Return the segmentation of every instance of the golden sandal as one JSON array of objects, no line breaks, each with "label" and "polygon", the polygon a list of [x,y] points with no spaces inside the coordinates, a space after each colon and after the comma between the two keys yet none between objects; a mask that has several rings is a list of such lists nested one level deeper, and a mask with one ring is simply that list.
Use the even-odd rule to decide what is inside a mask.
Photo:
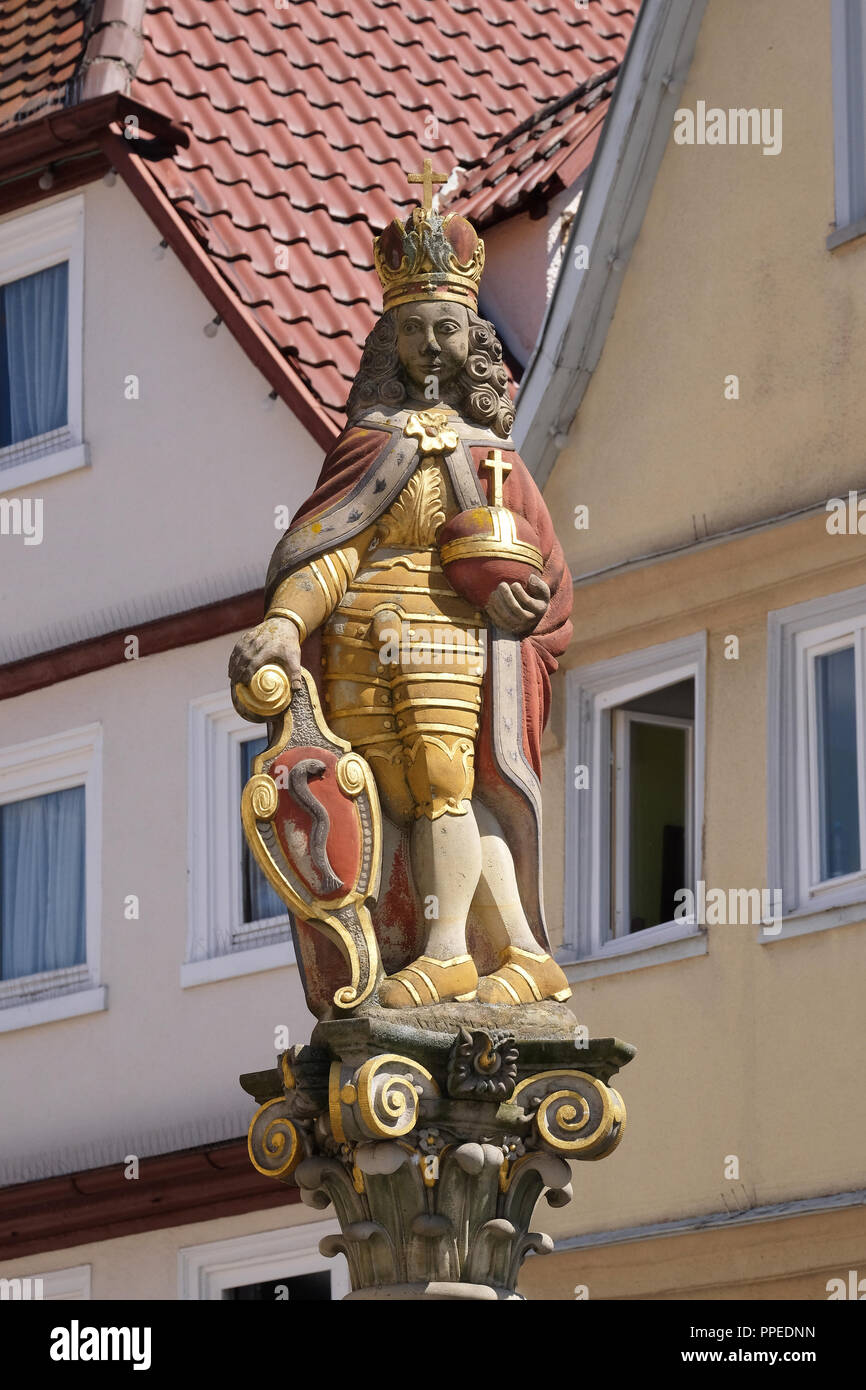
[{"label": "golden sandal", "polygon": [[379,1000],[383,1006],[393,1008],[415,1007],[447,1001],[468,1002],[474,999],[478,981],[477,971],[471,956],[462,955],[444,962],[422,955],[414,962],[383,981],[379,990]]},{"label": "golden sandal", "polygon": [[511,1005],[538,1002],[549,999],[563,1003],[572,993],[564,973],[548,953],[534,954],[509,945],[501,952],[499,969],[479,981],[477,992],[479,1002]]}]

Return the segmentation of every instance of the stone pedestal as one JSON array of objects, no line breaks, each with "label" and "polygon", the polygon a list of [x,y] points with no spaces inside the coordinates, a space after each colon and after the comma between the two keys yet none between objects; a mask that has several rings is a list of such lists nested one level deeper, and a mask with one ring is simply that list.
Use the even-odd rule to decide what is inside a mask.
[{"label": "stone pedestal", "polygon": [[309,1045],[282,1054],[275,1069],[243,1075],[240,1084],[260,1104],[249,1130],[250,1157],[258,1171],[301,1188],[302,1201],[319,1209],[334,1205],[342,1233],[321,1242],[323,1254],[346,1253],[352,1284],[348,1299],[520,1299],[515,1288],[524,1256],[553,1249],[550,1236],[529,1230],[534,1208],[543,1191],[550,1206],[563,1206],[572,1199],[570,1160],[596,1160],[612,1152],[625,1132],[625,1105],[608,1080],[635,1055],[632,1047],[615,1039],[587,1039],[566,1005],[544,1004],[510,1008],[473,1003],[413,1009],[410,1023],[398,1011],[371,1008],[362,1015],[319,1022]]}]

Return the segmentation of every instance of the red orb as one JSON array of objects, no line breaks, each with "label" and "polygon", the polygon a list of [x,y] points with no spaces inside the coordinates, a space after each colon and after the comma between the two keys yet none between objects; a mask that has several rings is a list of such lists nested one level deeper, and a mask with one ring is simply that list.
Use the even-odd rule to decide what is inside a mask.
[{"label": "red orb", "polygon": [[532,574],[541,572],[543,564],[537,535],[527,519],[500,507],[478,507],[458,514],[442,527],[437,538],[444,571],[449,582],[457,593],[480,609],[485,607],[494,591],[501,582],[525,584]]}]

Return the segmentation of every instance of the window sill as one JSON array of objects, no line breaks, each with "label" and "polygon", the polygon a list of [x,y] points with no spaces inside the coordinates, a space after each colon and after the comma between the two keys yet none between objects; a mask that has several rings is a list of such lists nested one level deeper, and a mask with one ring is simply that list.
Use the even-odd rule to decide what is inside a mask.
[{"label": "window sill", "polygon": [[706,954],[708,949],[708,935],[704,928],[688,923],[673,922],[647,929],[638,936],[622,938],[609,944],[594,955],[575,960],[572,954],[573,948],[566,948],[557,954],[557,960],[562,966],[570,983],[577,983],[604,976],[667,963],[694,956]]},{"label": "window sill", "polygon": [[82,443],[68,446],[54,452],[24,461],[6,468],[0,468],[0,493],[4,494],[13,490],[79,469],[90,466],[88,445]]},{"label": "window sill", "polygon": [[757,938],[760,944],[765,945],[842,926],[866,922],[866,901],[857,901],[818,908],[811,904],[786,916],[777,927],[760,927]]},{"label": "window sill", "polygon": [[276,944],[242,950],[225,955],[182,964],[180,968],[180,983],[182,988],[189,988],[278,968],[294,965],[296,960],[292,941],[284,941]]},{"label": "window sill", "polygon": [[0,1009],[4,1008],[4,1001],[10,1001],[10,1005],[17,1005],[42,1002],[49,995],[54,998],[83,991],[91,985],[91,972],[86,962],[75,965],[18,977],[0,982]]},{"label": "window sill", "polygon": [[8,1032],[107,1010],[107,986],[93,988],[31,1002],[8,1006],[0,1009],[0,1033]]},{"label": "window sill", "polygon": [[272,945],[283,944],[290,936],[290,920],[285,912],[279,915],[244,924],[232,932],[232,952],[251,950]]},{"label": "window sill", "polygon": [[866,236],[866,217],[830,232],[826,240],[826,249],[833,250],[840,246]]}]

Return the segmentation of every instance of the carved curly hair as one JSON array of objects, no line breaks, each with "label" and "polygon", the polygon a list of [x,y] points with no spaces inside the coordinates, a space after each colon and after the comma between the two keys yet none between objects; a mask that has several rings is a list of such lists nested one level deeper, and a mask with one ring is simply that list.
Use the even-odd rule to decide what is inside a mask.
[{"label": "carved curly hair", "polygon": [[[465,419],[489,428],[504,439],[510,434],[514,418],[514,408],[509,394],[507,373],[502,363],[502,347],[493,324],[467,308],[469,327],[469,355],[460,373],[443,393],[441,400],[457,409]],[[398,407],[408,395],[405,375],[398,356],[396,309],[384,312],[366,339],[359,368],[346,405],[348,424],[376,406]],[[439,402],[430,401],[431,408]]]}]

